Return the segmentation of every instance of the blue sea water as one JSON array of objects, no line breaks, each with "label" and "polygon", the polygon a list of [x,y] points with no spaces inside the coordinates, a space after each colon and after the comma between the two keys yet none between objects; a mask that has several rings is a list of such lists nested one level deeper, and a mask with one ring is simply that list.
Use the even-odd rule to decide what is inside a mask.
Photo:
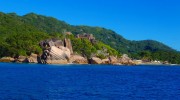
[{"label": "blue sea water", "polygon": [[22,64],[4,63],[0,63],[0,100],[137,100],[147,99],[150,100],[176,100],[180,99],[180,66],[134,66],[125,66],[103,65],[51,65],[29,64]]}]

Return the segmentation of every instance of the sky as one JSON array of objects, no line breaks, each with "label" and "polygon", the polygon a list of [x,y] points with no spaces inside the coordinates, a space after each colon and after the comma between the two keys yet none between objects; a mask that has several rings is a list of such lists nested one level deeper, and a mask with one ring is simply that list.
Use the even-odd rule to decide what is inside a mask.
[{"label": "sky", "polygon": [[180,0],[0,0],[0,12],[9,13],[15,12],[19,15],[24,15],[31,12],[47,16],[50,16],[66,22],[72,25],[80,25],[97,26],[106,28],[114,31],[121,35],[125,38],[129,40],[144,40],[149,39],[158,41],[163,43],[179,51],[180,51]]}]

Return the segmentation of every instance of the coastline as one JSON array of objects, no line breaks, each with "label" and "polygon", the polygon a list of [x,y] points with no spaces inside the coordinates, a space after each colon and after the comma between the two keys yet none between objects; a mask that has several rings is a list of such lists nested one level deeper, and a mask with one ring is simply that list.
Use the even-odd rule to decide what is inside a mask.
[{"label": "coastline", "polygon": [[[129,58],[127,54],[124,54],[120,57],[110,56],[106,58],[102,59],[97,57],[92,57],[88,59],[80,55],[69,55],[69,58],[63,59],[54,59],[50,58],[46,59],[42,59],[42,57],[41,55],[33,54],[33,53],[29,56],[20,56],[16,58],[8,57],[4,57],[0,58],[0,62],[13,63],[20,63],[35,64],[39,64],[56,65],[111,65],[126,66],[130,66],[135,65],[133,66],[144,65],[148,65],[159,66],[163,65],[172,66],[179,66],[179,64],[171,64],[166,61],[163,62],[159,61],[152,61],[136,60],[132,60],[132,58]],[[61,54],[60,56],[62,56]]]},{"label": "coastline", "polygon": [[31,64],[38,65],[36,64],[43,65],[53,65],[62,66],[73,65],[77,66],[80,65],[103,65],[108,66],[108,65],[112,66],[110,65],[119,66],[180,66],[180,64],[155,64],[153,63],[149,64],[151,63],[146,64],[148,63],[136,64],[132,65],[122,64],[80,64],[74,63],[60,64],[45,64],[35,63],[31,63],[17,62],[4,62],[0,61],[0,63],[13,64]]}]

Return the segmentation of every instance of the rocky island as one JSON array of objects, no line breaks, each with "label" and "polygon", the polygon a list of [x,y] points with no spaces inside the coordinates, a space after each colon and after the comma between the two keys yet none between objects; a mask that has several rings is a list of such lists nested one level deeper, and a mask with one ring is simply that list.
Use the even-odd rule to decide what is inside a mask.
[{"label": "rocky island", "polygon": [[164,44],[157,41],[152,40],[134,41],[128,40],[124,38],[119,34],[111,30],[99,27],[81,26],[70,25],[63,21],[58,20],[54,18],[36,14],[32,13],[22,16],[16,15],[15,13],[11,13],[7,14],[0,12],[0,62],[34,63],[47,64],[109,64],[127,65],[142,64],[180,64],[180,52],[175,50],[168,46]]}]

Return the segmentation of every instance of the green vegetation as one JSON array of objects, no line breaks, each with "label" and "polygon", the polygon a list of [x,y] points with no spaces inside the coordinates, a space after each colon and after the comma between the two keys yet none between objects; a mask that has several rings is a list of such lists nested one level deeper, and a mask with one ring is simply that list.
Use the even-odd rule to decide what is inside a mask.
[{"label": "green vegetation", "polygon": [[[23,56],[29,55],[32,53],[42,54],[42,50],[39,45],[39,42],[46,39],[53,38],[57,38],[62,39],[66,37],[66,38],[70,38],[72,42],[74,52],[90,58],[92,54],[96,54],[97,50],[101,50],[101,47],[102,45],[109,50],[110,54],[114,54],[111,52],[116,52],[117,54],[117,51],[116,51],[110,47],[102,43],[100,44],[97,43],[93,44],[88,40],[84,39],[78,39],[73,36],[74,35],[68,36],[66,36],[59,31],[63,31],[66,30],[61,28],[66,27],[66,25],[53,18],[46,17],[40,16],[33,14],[29,14],[22,17],[18,16],[15,14],[8,14],[0,13],[0,49],[0,57],[7,56],[16,57],[14,56],[25,55]],[[53,23],[57,24],[57,27],[53,26],[54,25]],[[55,27],[54,31],[50,31],[54,29]]]},{"label": "green vegetation", "polygon": [[[100,54],[97,52],[102,52],[104,53],[100,55],[103,56],[103,58],[101,57],[102,59],[108,57],[106,56],[115,55],[113,56],[118,55],[120,55],[116,50],[105,44],[101,42],[92,43],[87,39],[85,39],[75,38],[74,35],[68,35],[70,36],[66,36],[66,38],[70,38],[71,40],[74,52],[75,52],[82,55],[88,57],[86,58],[90,58],[93,54],[94,55],[98,56]],[[109,55],[104,55],[107,54]]]},{"label": "green vegetation", "polygon": [[[42,52],[41,48],[40,48],[38,43],[43,40],[46,39],[53,38],[57,38],[61,39],[65,37],[71,38],[72,43],[74,52],[81,54],[87,57],[89,57],[93,55],[95,55],[101,58],[105,58],[105,56],[110,55],[115,55],[120,56],[120,52],[121,54],[125,53],[129,55],[133,58],[136,59],[159,60],[164,61],[168,61],[172,63],[176,63],[180,64],[180,53],[177,51],[159,42],[151,40],[137,41],[131,41],[127,40],[113,31],[111,30],[99,27],[80,26],[76,26],[70,25],[64,22],[51,17],[48,17],[31,13],[23,16],[19,16],[14,13],[4,14],[6,13],[0,13],[0,57],[7,56],[12,56],[12,57],[20,55],[28,55],[33,52],[34,53],[36,53],[41,54]],[[93,34],[96,39],[98,42],[93,44],[89,41],[85,39],[78,39],[74,37],[76,34],[80,34],[82,33],[88,33]],[[63,33],[67,31],[71,32],[74,34],[71,36],[65,36]]]},{"label": "green vegetation", "polygon": [[179,64],[180,60],[180,54],[176,52],[164,51],[159,51],[153,52],[147,51],[143,51],[139,53],[140,57],[141,58],[145,60],[155,60],[153,61],[157,60],[164,61],[168,61],[175,64]]},{"label": "green vegetation", "polygon": [[23,23],[17,15],[13,14],[6,14],[0,13],[0,49],[0,57],[7,56],[11,56],[26,55],[30,53],[30,52],[41,53],[41,50],[39,46],[38,45],[39,41],[40,41],[48,37],[48,35],[38,30],[33,26]]}]

